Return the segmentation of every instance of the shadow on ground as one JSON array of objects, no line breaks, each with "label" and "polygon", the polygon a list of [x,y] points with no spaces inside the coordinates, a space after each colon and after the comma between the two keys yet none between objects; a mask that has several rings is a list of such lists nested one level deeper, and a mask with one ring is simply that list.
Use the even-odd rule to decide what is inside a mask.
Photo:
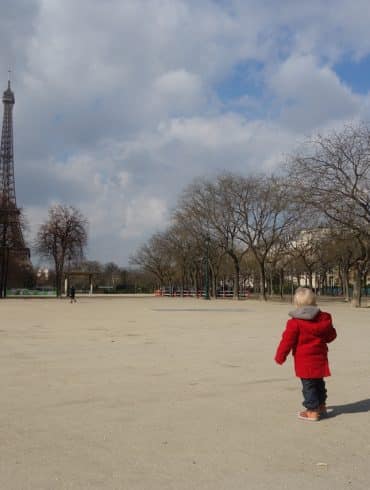
[{"label": "shadow on ground", "polygon": [[365,399],[359,401],[347,404],[332,406],[328,406],[328,417],[335,417],[339,415],[346,414],[361,413],[370,411],[370,399]]}]

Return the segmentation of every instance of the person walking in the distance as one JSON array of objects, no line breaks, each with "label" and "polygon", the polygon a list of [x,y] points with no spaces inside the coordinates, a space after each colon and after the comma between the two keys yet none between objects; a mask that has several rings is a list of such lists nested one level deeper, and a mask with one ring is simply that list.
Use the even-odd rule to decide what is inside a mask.
[{"label": "person walking in the distance", "polygon": [[278,364],[283,364],[291,350],[294,357],[295,371],[297,377],[301,378],[304,398],[303,405],[306,409],[298,414],[298,418],[309,421],[318,421],[321,417],[326,415],[326,405],[327,393],[324,378],[331,375],[328,362],[328,349],[327,344],[333,341],[337,336],[336,331],[332,324],[331,314],[321,311],[316,304],[316,298],[311,289],[299,287],[295,293],[294,300],[295,310],[288,314],[292,317],[288,321],[280,343],[276,351],[275,360]]},{"label": "person walking in the distance", "polygon": [[70,289],[70,301],[71,303],[75,303],[77,302],[76,299],[75,294],[76,296],[76,291],[74,286],[72,285]]}]

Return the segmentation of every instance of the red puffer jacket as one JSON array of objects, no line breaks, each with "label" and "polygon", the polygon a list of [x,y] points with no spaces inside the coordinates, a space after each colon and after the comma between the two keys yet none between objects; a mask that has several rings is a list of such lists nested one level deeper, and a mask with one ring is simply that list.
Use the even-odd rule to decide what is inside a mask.
[{"label": "red puffer jacket", "polygon": [[295,371],[297,377],[304,378],[320,378],[330,376],[330,373],[327,354],[328,350],[327,344],[336,338],[336,331],[332,324],[331,314],[320,311],[317,307],[309,306],[294,311],[290,313],[293,318],[288,321],[280,343],[275,356],[275,361],[279,364],[283,364],[291,350],[294,357]]}]

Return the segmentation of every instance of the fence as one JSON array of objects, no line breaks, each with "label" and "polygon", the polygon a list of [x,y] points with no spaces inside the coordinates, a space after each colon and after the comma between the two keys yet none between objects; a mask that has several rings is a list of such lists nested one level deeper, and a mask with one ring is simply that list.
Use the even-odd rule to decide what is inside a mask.
[{"label": "fence", "polygon": [[[202,298],[206,298],[206,290],[204,289],[197,290],[193,289],[188,289],[180,290],[182,289],[164,288],[160,288],[155,291],[154,295],[158,297],[165,297]],[[216,295],[216,299],[231,299],[235,296],[233,290],[217,290]],[[244,290],[239,293],[239,299],[245,299],[250,297],[250,290]]]},{"label": "fence", "polygon": [[7,297],[35,297],[33,296],[42,297],[55,297],[56,295],[56,290],[29,289],[21,288],[13,288],[11,289],[7,289]]}]

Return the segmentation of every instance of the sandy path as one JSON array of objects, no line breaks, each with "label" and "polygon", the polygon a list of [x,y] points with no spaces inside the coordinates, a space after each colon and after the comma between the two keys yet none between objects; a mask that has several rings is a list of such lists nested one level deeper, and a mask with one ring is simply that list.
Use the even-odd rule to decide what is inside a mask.
[{"label": "sandy path", "polygon": [[228,301],[209,302],[194,299],[132,298],[83,298],[75,305],[55,300],[8,300],[0,302],[0,386],[1,400],[0,423],[0,488],[6,490],[59,490],[64,489],[153,490],[326,489],[368,489],[370,480],[370,354],[370,309],[354,310],[343,304],[326,304],[323,308],[333,312],[339,339],[332,344],[330,356],[333,377],[328,380],[329,404],[337,407],[334,416],[316,424],[298,421],[295,416],[301,402],[300,383],[293,375],[291,361],[279,368],[272,360],[290,305],[278,304],[262,305],[255,301],[236,302]]}]

